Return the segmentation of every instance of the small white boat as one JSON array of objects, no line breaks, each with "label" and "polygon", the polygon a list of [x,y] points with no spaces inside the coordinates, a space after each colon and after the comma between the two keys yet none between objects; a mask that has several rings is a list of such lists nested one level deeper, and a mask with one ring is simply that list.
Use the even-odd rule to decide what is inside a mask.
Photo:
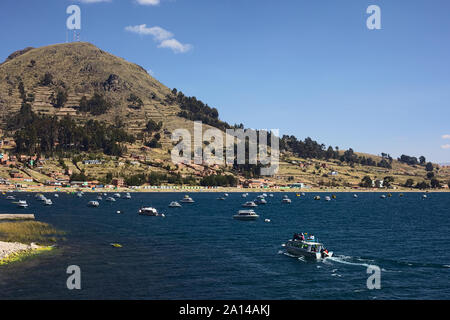
[{"label": "small white boat", "polygon": [[242,196],[244,198],[245,198],[249,195],[247,193],[243,193]]},{"label": "small white boat", "polygon": [[291,203],[291,198],[290,200],[286,194],[284,197],[283,195],[282,203]]},{"label": "small white boat", "polygon": [[120,198],[121,197],[120,193],[115,193],[114,196],[116,198]]},{"label": "small white boat", "polygon": [[44,201],[44,205],[49,206],[53,204],[51,199],[45,199]]},{"label": "small white boat", "polygon": [[269,194],[269,197],[274,197],[274,195],[273,194]]},{"label": "small white boat", "polygon": [[23,208],[27,208],[28,206],[27,201],[25,200],[19,200],[16,204],[18,205],[16,206]]},{"label": "small white boat", "polygon": [[265,193],[262,194],[263,197],[267,197],[267,194]]},{"label": "small white boat", "polygon": [[249,210],[239,210],[237,214],[233,216],[234,219],[247,221],[251,220],[255,220],[259,218],[259,215],[255,213],[255,211],[251,209]]},{"label": "small white boat", "polygon": [[427,198],[427,195],[425,193],[422,197],[423,199]]},{"label": "small white boat", "polygon": [[115,198],[111,197],[109,197],[105,199],[107,200],[105,201],[115,202],[116,201]]},{"label": "small white boat", "polygon": [[56,194],[55,192],[54,196],[55,198],[59,198],[59,194]]},{"label": "small white boat", "polygon": [[182,207],[181,204],[177,203],[179,202],[173,201],[169,204],[169,207],[173,208]]},{"label": "small white boat", "polygon": [[82,192],[79,192],[75,195],[78,195],[76,196],[80,198],[84,195],[83,194]]},{"label": "small white boat", "polygon": [[131,199],[131,194],[127,192],[125,195],[125,199]]},{"label": "small white boat", "polygon": [[99,197],[98,195],[96,199],[98,200],[102,200],[102,198],[99,194]]},{"label": "small white boat", "polygon": [[289,240],[285,245],[286,250],[291,254],[297,256],[301,256],[312,259],[316,260],[323,259],[328,257],[332,257],[333,253],[324,248],[323,244],[315,240],[313,235],[304,240],[297,238]]},{"label": "small white boat", "polygon": [[224,196],[227,197],[230,195],[227,193],[225,193]]},{"label": "small white boat", "polygon": [[7,195],[6,200],[15,200],[15,197],[11,195],[9,196],[8,197]]},{"label": "small white boat", "polygon": [[247,201],[249,202],[246,202],[241,206],[246,207],[257,207],[257,204],[256,203],[252,201]]},{"label": "small white boat", "polygon": [[226,198],[224,197],[218,197],[217,200],[226,200]]},{"label": "small white boat", "polygon": [[358,198],[358,195],[356,194],[353,195],[354,198]]},{"label": "small white boat", "polygon": [[267,204],[267,202],[264,197],[263,197],[256,199],[254,202],[259,205],[266,204]]},{"label": "small white boat", "polygon": [[179,202],[186,203],[193,203],[195,202],[192,198],[187,195],[183,196],[185,197]]},{"label": "small white boat", "polygon": [[88,204],[89,207],[98,207],[100,205],[98,201],[89,201]]},{"label": "small white boat", "polygon": [[385,196],[384,194],[380,196],[380,198],[385,199],[386,198],[386,194]]},{"label": "small white boat", "polygon": [[40,201],[44,202],[46,199],[46,197],[42,194],[36,194],[35,197],[38,201]]},{"label": "small white boat", "polygon": [[327,196],[323,199],[325,199],[325,201],[331,201],[331,197]]},{"label": "small white boat", "polygon": [[139,215],[152,216],[160,216],[156,208],[150,207],[143,207],[138,210]]},{"label": "small white boat", "polygon": [[319,200],[322,198],[320,196],[316,196],[315,195],[314,200]]}]

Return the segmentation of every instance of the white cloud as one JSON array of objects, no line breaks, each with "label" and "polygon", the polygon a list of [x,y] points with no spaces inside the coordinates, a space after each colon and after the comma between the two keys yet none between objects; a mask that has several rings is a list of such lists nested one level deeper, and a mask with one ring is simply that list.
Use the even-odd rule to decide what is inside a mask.
[{"label": "white cloud", "polygon": [[111,0],[74,0],[72,1],[84,3],[90,4],[88,3],[94,3],[107,2],[111,2]]},{"label": "white cloud", "polygon": [[141,35],[150,35],[153,37],[154,41],[159,42],[158,48],[167,48],[171,49],[175,53],[183,53],[187,52],[193,48],[193,46],[189,44],[183,44],[174,38],[174,34],[158,26],[148,27],[145,23],[140,25],[130,26],[125,27],[126,31],[134,33]]},{"label": "white cloud", "polygon": [[136,0],[137,3],[141,5],[144,5],[155,6],[160,4],[160,0]]},{"label": "white cloud", "polygon": [[442,139],[450,139],[450,134],[446,134],[442,136]]},{"label": "white cloud", "polygon": [[446,145],[442,145],[441,148],[444,149],[450,149],[450,144],[444,144]]},{"label": "white cloud", "polygon": [[160,41],[168,39],[173,37],[172,33],[162,28],[157,26],[148,28],[145,23],[141,25],[132,26],[128,26],[124,29],[127,31],[135,33],[142,35],[151,35],[153,36],[155,41]]},{"label": "white cloud", "polygon": [[159,45],[158,47],[161,48],[168,48],[172,49],[175,53],[184,53],[192,49],[192,46],[189,44],[183,44],[178,41],[179,40],[173,39],[166,39],[168,40],[163,40]]}]

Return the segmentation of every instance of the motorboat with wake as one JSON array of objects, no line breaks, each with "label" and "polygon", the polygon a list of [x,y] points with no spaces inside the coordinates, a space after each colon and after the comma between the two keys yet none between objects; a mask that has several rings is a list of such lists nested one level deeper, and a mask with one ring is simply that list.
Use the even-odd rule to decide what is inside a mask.
[{"label": "motorboat with wake", "polygon": [[318,260],[327,258],[333,256],[333,252],[327,250],[314,236],[315,235],[311,235],[307,237],[303,234],[294,234],[294,237],[290,240],[284,245],[288,253],[297,256],[302,256],[306,258]]},{"label": "motorboat with wake", "polygon": [[252,209],[248,209],[250,210],[239,210],[237,214],[233,216],[234,219],[247,221],[259,219],[259,215]]},{"label": "motorboat with wake", "polygon": [[289,199],[287,195],[284,195],[282,201],[282,203],[291,203],[291,199]]},{"label": "motorboat with wake", "polygon": [[26,200],[18,200],[20,201],[16,202],[17,206],[21,208],[27,208],[28,206],[28,204]]}]

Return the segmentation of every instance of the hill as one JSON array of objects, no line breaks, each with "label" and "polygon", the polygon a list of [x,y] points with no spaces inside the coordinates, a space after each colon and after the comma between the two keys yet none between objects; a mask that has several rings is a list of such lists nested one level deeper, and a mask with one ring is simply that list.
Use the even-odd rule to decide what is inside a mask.
[{"label": "hill", "polygon": [[[19,180],[31,184],[55,181],[56,177],[97,180],[102,183],[110,183],[113,177],[128,179],[128,183],[167,183],[214,184],[214,179],[204,180],[207,175],[232,175],[242,181],[251,178],[259,178],[253,168],[216,167],[188,165],[172,165],[169,152],[172,148],[171,134],[175,129],[184,128],[190,131],[193,137],[193,120],[203,120],[204,129],[214,126],[223,130],[232,126],[220,120],[218,111],[193,97],[187,97],[181,92],[167,87],[154,78],[142,67],[106,52],[89,43],[76,42],[35,48],[29,47],[12,53],[0,66],[0,126],[3,130],[3,141],[2,152],[12,158],[7,160],[3,156],[0,177],[6,179],[17,175],[11,171],[19,171]],[[277,175],[259,183],[285,185],[295,182],[303,182],[316,187],[356,187],[366,175],[376,180],[391,176],[398,187],[413,178],[415,184],[437,178],[444,183],[450,179],[447,169],[434,166],[432,178],[422,165],[408,165],[386,157],[342,151],[326,150],[324,146],[309,138],[302,141],[285,135],[280,141],[282,156],[281,168]],[[86,159],[101,160],[101,164],[83,164]],[[229,180],[217,180],[221,183],[229,184]],[[56,130],[54,136],[45,130]],[[34,165],[28,161],[34,157]],[[124,137],[124,132],[133,138]],[[36,164],[41,159],[40,165]]]}]

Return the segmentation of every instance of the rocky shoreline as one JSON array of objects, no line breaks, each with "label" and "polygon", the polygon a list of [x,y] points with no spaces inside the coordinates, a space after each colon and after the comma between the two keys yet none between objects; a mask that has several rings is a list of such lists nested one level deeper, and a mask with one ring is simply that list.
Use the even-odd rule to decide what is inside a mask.
[{"label": "rocky shoreline", "polygon": [[16,242],[6,242],[0,241],[0,261],[6,258],[12,254],[15,254],[21,252],[39,249],[41,247],[37,245],[33,243],[29,245]]}]

